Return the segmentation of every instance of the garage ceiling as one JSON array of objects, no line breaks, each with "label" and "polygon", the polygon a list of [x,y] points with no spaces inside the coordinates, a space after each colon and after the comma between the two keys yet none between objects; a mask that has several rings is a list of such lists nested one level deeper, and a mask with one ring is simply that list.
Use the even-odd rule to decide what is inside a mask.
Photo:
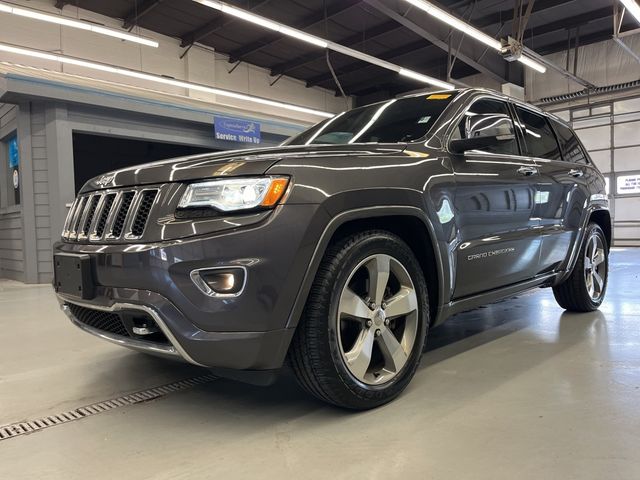
[{"label": "garage ceiling", "polygon": [[[449,32],[440,23],[399,0],[227,0],[231,4],[299,29],[435,77],[446,80],[448,60],[447,48]],[[229,16],[189,0],[82,0],[60,1],[55,3],[60,8],[68,4],[122,20],[126,28],[140,27],[181,39],[182,47],[187,48],[196,41],[229,56],[229,70],[239,60],[269,69],[275,80],[283,74],[305,81],[308,86],[318,86],[338,90],[328,67],[325,51]],[[613,31],[613,5],[611,0],[536,0],[524,34],[524,43],[542,55],[563,50],[578,43],[583,45],[611,38]],[[419,88],[422,84],[369,64],[331,51],[330,59],[346,94],[371,98],[393,95]],[[477,42],[454,32],[450,40],[453,56],[457,57],[452,68],[452,78],[461,80],[480,71],[496,79],[522,84],[522,65],[506,63],[493,50],[477,56]],[[512,33],[515,0],[442,0],[437,3],[483,31],[498,38]],[[477,61],[470,61],[466,51],[472,47]],[[633,20],[627,17],[623,30],[633,28]],[[411,22],[416,28],[409,28],[402,18]]]}]

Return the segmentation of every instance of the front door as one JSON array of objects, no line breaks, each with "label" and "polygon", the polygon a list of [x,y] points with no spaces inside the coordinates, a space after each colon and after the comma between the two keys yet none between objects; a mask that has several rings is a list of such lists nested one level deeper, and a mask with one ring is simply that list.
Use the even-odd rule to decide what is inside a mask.
[{"label": "front door", "polygon": [[452,157],[452,165],[456,179],[455,208],[458,236],[453,300],[517,283],[535,277],[541,242],[539,235],[540,222],[534,215],[538,169],[535,161],[520,156],[513,120],[507,103],[497,98],[484,97],[473,102],[455,130],[453,138],[469,138],[497,125],[514,133],[514,140],[482,151],[472,151]]}]

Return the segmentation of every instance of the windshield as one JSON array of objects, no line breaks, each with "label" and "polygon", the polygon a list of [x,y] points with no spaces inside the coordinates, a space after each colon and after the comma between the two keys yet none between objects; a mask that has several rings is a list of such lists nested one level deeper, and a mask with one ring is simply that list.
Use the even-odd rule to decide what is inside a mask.
[{"label": "windshield", "polygon": [[458,92],[435,93],[392,100],[354,109],[337,115],[316,125],[286,141],[284,145],[373,143],[394,143],[415,141],[425,136],[439,117]]}]

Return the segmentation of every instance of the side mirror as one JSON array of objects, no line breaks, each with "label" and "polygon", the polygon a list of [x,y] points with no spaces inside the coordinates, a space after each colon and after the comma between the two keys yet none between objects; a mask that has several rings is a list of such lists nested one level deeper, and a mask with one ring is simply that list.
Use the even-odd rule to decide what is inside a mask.
[{"label": "side mirror", "polygon": [[497,146],[504,142],[513,141],[515,138],[514,126],[510,116],[502,113],[478,114],[468,114],[464,119],[464,124],[459,126],[464,128],[465,138],[454,140],[450,142],[450,151],[460,154],[470,150],[474,150]]},{"label": "side mirror", "polygon": [[454,153],[461,154],[470,150],[481,150],[490,147],[498,146],[504,142],[512,141],[516,138],[514,134],[506,134],[502,135],[480,136],[471,138],[452,140],[449,146],[450,150]]}]

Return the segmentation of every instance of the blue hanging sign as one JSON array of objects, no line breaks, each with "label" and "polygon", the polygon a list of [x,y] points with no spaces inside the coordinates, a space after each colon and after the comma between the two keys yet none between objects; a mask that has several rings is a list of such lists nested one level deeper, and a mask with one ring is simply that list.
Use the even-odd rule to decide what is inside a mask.
[{"label": "blue hanging sign", "polygon": [[229,117],[215,116],[214,119],[215,139],[235,142],[261,144],[261,138],[260,123],[253,121]]},{"label": "blue hanging sign", "polygon": [[8,149],[9,153],[8,157],[9,167],[10,169],[19,168],[19,153],[17,136],[14,136],[8,140]]}]

